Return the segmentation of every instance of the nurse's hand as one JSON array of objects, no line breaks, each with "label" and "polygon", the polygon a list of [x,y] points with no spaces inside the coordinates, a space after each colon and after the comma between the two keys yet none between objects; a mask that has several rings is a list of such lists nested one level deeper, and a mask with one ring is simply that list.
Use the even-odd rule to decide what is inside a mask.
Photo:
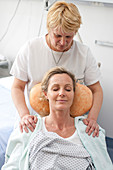
[{"label": "nurse's hand", "polygon": [[94,138],[95,136],[98,137],[99,135],[99,126],[97,122],[96,121],[96,120],[91,119],[87,118],[83,120],[84,124],[88,127],[86,129],[86,133],[88,133],[88,135],[91,135],[91,133]]},{"label": "nurse's hand", "polygon": [[29,129],[33,132],[36,126],[37,120],[38,120],[36,116],[34,115],[26,115],[21,119],[20,123],[19,127],[20,125],[20,131],[23,132],[23,128],[27,134],[29,132],[28,128]]}]

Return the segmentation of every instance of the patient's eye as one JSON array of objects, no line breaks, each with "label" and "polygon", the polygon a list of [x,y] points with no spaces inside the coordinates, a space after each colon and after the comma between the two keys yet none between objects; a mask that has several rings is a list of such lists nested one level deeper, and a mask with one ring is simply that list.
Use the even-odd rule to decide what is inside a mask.
[{"label": "patient's eye", "polygon": [[66,89],[66,91],[71,91],[71,89]]},{"label": "patient's eye", "polygon": [[59,86],[56,84],[52,86],[52,91],[58,91],[59,90]]},{"label": "patient's eye", "polygon": [[57,91],[59,89],[57,88],[53,88],[53,91]]},{"label": "patient's eye", "polygon": [[72,89],[73,88],[69,85],[66,85],[65,88],[66,91],[70,92]]}]

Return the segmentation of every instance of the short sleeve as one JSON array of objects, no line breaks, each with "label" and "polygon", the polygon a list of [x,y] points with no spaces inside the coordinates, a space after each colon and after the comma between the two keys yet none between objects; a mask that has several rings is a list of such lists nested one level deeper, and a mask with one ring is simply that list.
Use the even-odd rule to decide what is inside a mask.
[{"label": "short sleeve", "polygon": [[91,85],[99,81],[100,81],[101,77],[101,73],[96,61],[96,60],[92,54],[90,49],[88,49],[87,54],[86,62],[85,75],[85,84],[87,85]]},{"label": "short sleeve", "polygon": [[29,51],[29,43],[26,43],[19,51],[14,62],[10,72],[10,74],[19,79],[23,81],[28,81],[28,65]]}]

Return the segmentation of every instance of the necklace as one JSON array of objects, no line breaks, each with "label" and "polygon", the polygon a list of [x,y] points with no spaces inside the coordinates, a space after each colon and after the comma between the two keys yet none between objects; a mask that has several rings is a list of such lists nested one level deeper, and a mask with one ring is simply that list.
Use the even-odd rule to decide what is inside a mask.
[{"label": "necklace", "polygon": [[56,67],[59,63],[63,55],[64,51],[63,51],[58,60],[57,62],[53,53],[53,51],[51,47],[51,43],[49,38],[50,49],[51,49],[52,56],[56,65]]},{"label": "necklace", "polygon": [[53,53],[53,50],[51,49],[52,56],[56,65],[56,67],[59,63],[62,57],[64,52],[63,51],[59,58],[57,62]]}]

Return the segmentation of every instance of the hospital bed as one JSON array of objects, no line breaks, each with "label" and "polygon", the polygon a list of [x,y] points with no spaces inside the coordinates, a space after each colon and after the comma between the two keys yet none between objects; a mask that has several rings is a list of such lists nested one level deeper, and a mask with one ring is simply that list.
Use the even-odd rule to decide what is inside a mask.
[{"label": "hospital bed", "polygon": [[8,76],[10,77],[0,78],[0,170],[2,165],[3,165],[5,153],[7,142],[12,131],[14,127],[15,122],[17,119],[18,115],[16,111],[15,107],[12,101],[11,94],[11,86],[13,81],[13,77],[12,76]]}]

